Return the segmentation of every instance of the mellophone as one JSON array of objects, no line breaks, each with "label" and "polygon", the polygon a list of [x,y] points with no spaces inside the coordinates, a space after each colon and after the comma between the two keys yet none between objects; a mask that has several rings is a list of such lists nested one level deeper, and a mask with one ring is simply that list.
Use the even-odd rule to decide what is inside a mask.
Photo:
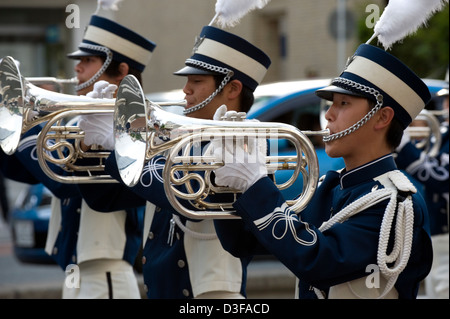
[{"label": "mellophone", "polygon": [[[327,129],[319,131],[302,131],[295,127],[284,123],[237,120],[233,121],[220,121],[191,118],[164,111],[163,106],[185,106],[187,101],[169,102],[152,102],[147,99],[138,80],[132,75],[127,75],[120,84],[115,99],[97,99],[48,91],[32,84],[34,78],[23,78],[12,57],[5,57],[0,64],[0,92],[2,96],[0,107],[0,145],[6,154],[11,155],[16,151],[22,134],[38,124],[43,125],[37,141],[37,155],[40,166],[49,177],[63,183],[111,183],[117,181],[104,172],[104,159],[109,156],[111,151],[96,147],[85,153],[81,148],[80,143],[85,134],[76,124],[76,117],[85,114],[113,113],[115,153],[120,175],[124,184],[131,187],[137,184],[146,166],[159,155],[165,155],[165,164],[160,177],[163,181],[166,194],[173,207],[180,213],[188,217],[200,219],[217,218],[237,218],[231,207],[239,191],[215,185],[211,180],[211,171],[225,164],[211,155],[202,151],[200,145],[214,140],[230,143],[255,138],[260,143],[269,141],[266,163],[268,171],[288,170],[293,172],[285,183],[275,185],[281,190],[290,187],[301,176],[304,185],[296,198],[286,200],[292,211],[299,212],[305,208],[315,192],[319,176],[319,167],[316,152],[308,136],[330,134]],[[280,140],[289,140],[295,149],[292,155],[279,155],[277,144]],[[229,202],[214,202],[209,199],[217,193],[229,193],[233,200]],[[83,157],[98,160],[96,165],[76,165]],[[56,174],[48,164],[60,166],[67,174]],[[441,131],[428,128],[428,133],[420,133],[425,137],[436,134]],[[432,114],[423,114],[427,121],[435,124]],[[192,207],[185,207],[180,203],[188,201]],[[63,83],[75,83],[72,78]],[[45,81],[59,80],[51,78]]]}]

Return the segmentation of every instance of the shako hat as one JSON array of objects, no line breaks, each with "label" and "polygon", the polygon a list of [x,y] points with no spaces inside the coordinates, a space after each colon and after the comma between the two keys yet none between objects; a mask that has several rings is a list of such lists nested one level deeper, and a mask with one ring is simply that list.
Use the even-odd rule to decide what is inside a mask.
[{"label": "shako hat", "polygon": [[131,67],[143,73],[146,66],[149,62],[156,44],[133,31],[109,19],[97,15],[93,15],[87,28],[78,50],[67,55],[69,58],[78,59],[84,56],[107,56],[108,49],[112,54],[112,60],[120,62],[125,62]]},{"label": "shako hat", "polygon": [[204,26],[200,34],[197,38],[191,57],[185,61],[185,67],[174,73],[176,75],[209,74],[213,75],[224,74],[228,74],[230,70],[233,72],[231,80],[236,79],[240,80],[245,86],[254,91],[261,82],[264,77],[271,62],[270,58],[261,50],[246,40],[238,36],[212,26]]},{"label": "shako hat", "polygon": [[333,79],[330,86],[317,90],[315,94],[324,99],[329,100],[333,100],[333,93],[340,93],[364,97],[377,102],[381,107],[388,106],[394,108],[395,116],[405,129],[421,111],[430,100],[431,96],[427,86],[413,71],[397,58],[383,50],[374,46],[367,44],[361,44],[353,55],[349,60],[344,70],[339,77]]}]

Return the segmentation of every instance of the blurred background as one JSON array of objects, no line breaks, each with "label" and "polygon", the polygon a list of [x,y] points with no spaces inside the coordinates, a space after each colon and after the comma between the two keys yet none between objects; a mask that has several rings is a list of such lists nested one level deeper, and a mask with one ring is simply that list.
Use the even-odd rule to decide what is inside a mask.
[{"label": "blurred background", "polygon": [[[361,43],[365,43],[372,35],[374,25],[388,3],[388,0],[272,0],[263,9],[251,12],[243,18],[237,26],[225,29],[246,39],[270,55],[272,63],[262,83],[269,86],[259,86],[265,95],[279,96],[306,89],[300,86],[300,80],[328,79],[339,75],[346,63],[347,59]],[[19,61],[21,74],[25,77],[54,77],[62,79],[72,78],[76,75],[74,69],[76,61],[68,59],[65,55],[76,50],[83,37],[84,31],[97,7],[97,0],[0,0],[0,58],[10,56]],[[177,89],[177,95],[185,83],[185,78],[173,75],[191,55],[196,37],[204,26],[209,24],[214,17],[216,0],[123,0],[118,3],[119,11],[100,11],[99,15],[110,18],[150,39],[157,44],[151,60],[143,74],[143,87],[146,95],[155,93],[153,101],[160,101],[158,93]],[[0,298],[59,298],[64,273],[55,265],[31,265],[17,260],[12,253],[14,247],[8,225],[8,211],[30,202],[34,197],[20,194],[31,194],[25,185],[0,177],[1,213],[0,220]],[[390,52],[397,56],[422,78],[445,80],[440,86],[448,84],[449,46],[449,4],[443,10],[436,14],[415,34],[394,45]],[[249,267],[249,298],[290,298],[295,285],[295,277],[282,266],[269,261],[268,263],[255,263]],[[270,82],[297,81],[287,85],[271,87]],[[63,93],[75,93],[72,86],[66,86]],[[46,213],[46,219],[40,216],[41,220],[48,220],[49,212],[41,208],[38,213]],[[298,101],[292,101],[293,107],[298,111],[297,105]],[[294,122],[296,117],[286,112]],[[376,40],[372,40],[371,45],[378,45]],[[278,108],[275,101],[271,107]]]},{"label": "blurred background", "polygon": [[[273,60],[263,83],[290,80],[333,77],[338,75],[343,68],[348,56],[352,54],[358,45],[367,41],[372,34],[374,22],[378,19],[387,4],[387,0],[272,0],[261,10],[254,11],[242,18],[238,25],[227,30],[245,38],[264,50]],[[85,28],[96,9],[97,0],[0,0],[0,57],[9,55],[20,61],[20,69],[23,76],[50,76],[62,78],[69,78],[75,75],[73,70],[75,62],[66,58],[66,54],[75,50],[82,39]],[[111,18],[157,43],[151,62],[143,74],[144,92],[149,93],[182,88],[185,79],[172,75],[191,54],[195,38],[204,26],[209,24],[215,13],[215,0],[121,0],[118,11],[100,11],[99,14]],[[444,79],[448,64],[449,11],[447,7],[431,18],[427,27],[421,28],[416,35],[408,37],[401,43],[395,44],[391,52],[405,62],[421,77]],[[374,39],[371,44],[378,45]]]}]

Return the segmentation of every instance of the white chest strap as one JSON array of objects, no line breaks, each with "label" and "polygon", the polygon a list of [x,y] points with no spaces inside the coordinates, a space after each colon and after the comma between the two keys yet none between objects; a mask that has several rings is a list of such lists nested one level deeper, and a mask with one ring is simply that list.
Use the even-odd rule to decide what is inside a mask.
[{"label": "white chest strap", "polygon": [[[393,171],[380,176],[376,179],[387,188],[381,190],[376,189],[348,205],[326,222],[323,223],[319,229],[322,232],[332,227],[334,224],[343,222],[352,216],[384,200],[391,198],[386,208],[381,225],[377,256],[377,261],[381,274],[385,276],[388,280],[384,292],[377,298],[381,299],[392,289],[399,275],[405,268],[409,259],[412,243],[414,215],[411,194],[417,191],[413,184],[399,171]],[[408,194],[405,200],[398,203],[394,242],[394,247],[390,255],[386,254],[393,221],[396,212],[398,191]],[[324,298],[322,292],[314,287],[315,292],[319,299]],[[389,263],[395,263],[391,268],[387,267]]]}]

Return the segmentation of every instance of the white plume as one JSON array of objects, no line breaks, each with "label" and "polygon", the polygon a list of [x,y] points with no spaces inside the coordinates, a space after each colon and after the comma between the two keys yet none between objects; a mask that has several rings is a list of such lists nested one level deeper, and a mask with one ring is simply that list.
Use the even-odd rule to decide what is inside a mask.
[{"label": "white plume", "polygon": [[238,23],[241,18],[251,11],[255,9],[260,9],[264,7],[271,0],[217,0],[215,7],[216,14],[212,20],[209,25],[211,25],[216,22],[222,27],[230,27],[234,26]]},{"label": "white plume", "polygon": [[441,10],[449,0],[389,0],[389,2],[376,24],[374,28],[374,33],[367,43],[370,43],[376,36],[386,50],[391,48],[392,44],[401,40],[407,36],[416,32],[422,25],[426,25],[428,19],[435,13]]},{"label": "white plume", "polygon": [[95,14],[97,14],[98,13],[100,9],[108,10],[112,10],[117,11],[118,9],[118,3],[122,1],[123,0],[97,0],[97,8]]}]

